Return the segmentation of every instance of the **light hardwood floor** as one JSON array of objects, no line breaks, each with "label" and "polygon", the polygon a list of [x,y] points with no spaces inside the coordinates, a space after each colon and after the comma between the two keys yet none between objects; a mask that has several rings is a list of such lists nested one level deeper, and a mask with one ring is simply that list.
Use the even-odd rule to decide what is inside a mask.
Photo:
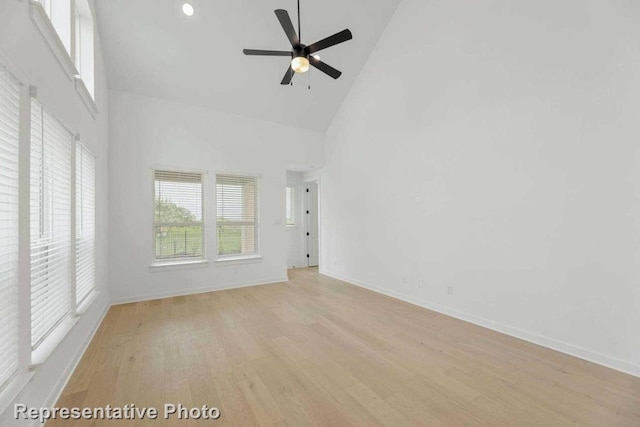
[{"label": "light hardwood floor", "polygon": [[[117,406],[133,403],[138,407],[161,407],[168,402],[189,406],[218,406],[223,416],[216,422],[121,422],[116,425],[307,426],[541,426],[640,426],[640,378],[636,378],[319,275],[315,269],[290,271],[291,281],[286,283],[115,306],[111,308],[57,405],[82,407]],[[75,425],[111,425],[107,422],[75,422]],[[47,425],[73,425],[72,421],[57,421]]]}]

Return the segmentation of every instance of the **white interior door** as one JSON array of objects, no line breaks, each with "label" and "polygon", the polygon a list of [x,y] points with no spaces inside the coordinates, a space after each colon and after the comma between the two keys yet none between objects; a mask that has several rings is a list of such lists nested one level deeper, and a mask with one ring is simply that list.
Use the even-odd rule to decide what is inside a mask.
[{"label": "white interior door", "polygon": [[305,184],[306,186],[305,209],[306,243],[308,267],[314,267],[319,265],[319,239],[318,208],[318,186],[316,182],[310,182]]}]

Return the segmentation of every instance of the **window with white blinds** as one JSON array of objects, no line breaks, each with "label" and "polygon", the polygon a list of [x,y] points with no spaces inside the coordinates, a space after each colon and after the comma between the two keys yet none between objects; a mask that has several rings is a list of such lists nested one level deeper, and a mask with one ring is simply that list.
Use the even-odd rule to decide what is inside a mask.
[{"label": "window with white blinds", "polygon": [[296,211],[295,207],[296,199],[296,194],[295,187],[288,186],[286,189],[286,226],[296,226]]},{"label": "window with white blinds", "polygon": [[161,170],[155,170],[154,175],[155,210],[154,233],[155,262],[160,263],[167,262],[202,260],[204,256],[203,193],[203,174]]},{"label": "window with white blinds", "polygon": [[250,255],[257,253],[257,241],[258,225],[257,204],[258,190],[256,177],[251,177],[228,175],[217,175],[216,183],[217,203],[217,252],[219,257]]},{"label": "window with white blinds", "polygon": [[18,201],[19,129],[19,106],[20,84],[0,63],[0,323],[0,394],[16,374],[19,367],[18,306],[18,221],[19,215]]},{"label": "window with white blinds", "polygon": [[63,125],[44,109],[36,100],[32,98],[31,135],[30,205],[31,209],[30,233],[31,237],[31,345],[34,350],[43,342],[54,329],[70,313],[71,299],[71,181],[72,177],[71,164],[71,156],[76,137]]},{"label": "window with white blinds", "polygon": [[96,250],[95,227],[95,193],[96,163],[95,158],[82,142],[77,142],[76,147],[76,305],[80,306],[95,288],[95,270]]}]

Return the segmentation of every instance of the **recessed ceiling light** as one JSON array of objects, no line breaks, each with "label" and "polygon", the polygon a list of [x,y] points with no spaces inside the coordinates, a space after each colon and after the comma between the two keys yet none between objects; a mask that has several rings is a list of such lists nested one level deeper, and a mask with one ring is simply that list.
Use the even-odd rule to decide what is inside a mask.
[{"label": "recessed ceiling light", "polygon": [[183,13],[187,16],[193,16],[195,11],[193,6],[191,4],[187,3],[185,3],[184,5],[183,3],[182,9]]}]

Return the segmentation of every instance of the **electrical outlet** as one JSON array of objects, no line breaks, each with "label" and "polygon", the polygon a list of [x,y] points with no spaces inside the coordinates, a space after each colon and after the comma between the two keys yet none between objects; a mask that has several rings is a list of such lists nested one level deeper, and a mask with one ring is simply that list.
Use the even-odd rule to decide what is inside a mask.
[{"label": "electrical outlet", "polygon": [[423,289],[425,283],[423,278],[419,278],[418,283],[418,287],[419,289]]},{"label": "electrical outlet", "polygon": [[447,294],[451,296],[454,295],[454,287],[452,286],[448,286],[447,289]]},{"label": "electrical outlet", "polygon": [[408,284],[408,280],[406,276],[402,276],[402,283],[404,284]]}]

